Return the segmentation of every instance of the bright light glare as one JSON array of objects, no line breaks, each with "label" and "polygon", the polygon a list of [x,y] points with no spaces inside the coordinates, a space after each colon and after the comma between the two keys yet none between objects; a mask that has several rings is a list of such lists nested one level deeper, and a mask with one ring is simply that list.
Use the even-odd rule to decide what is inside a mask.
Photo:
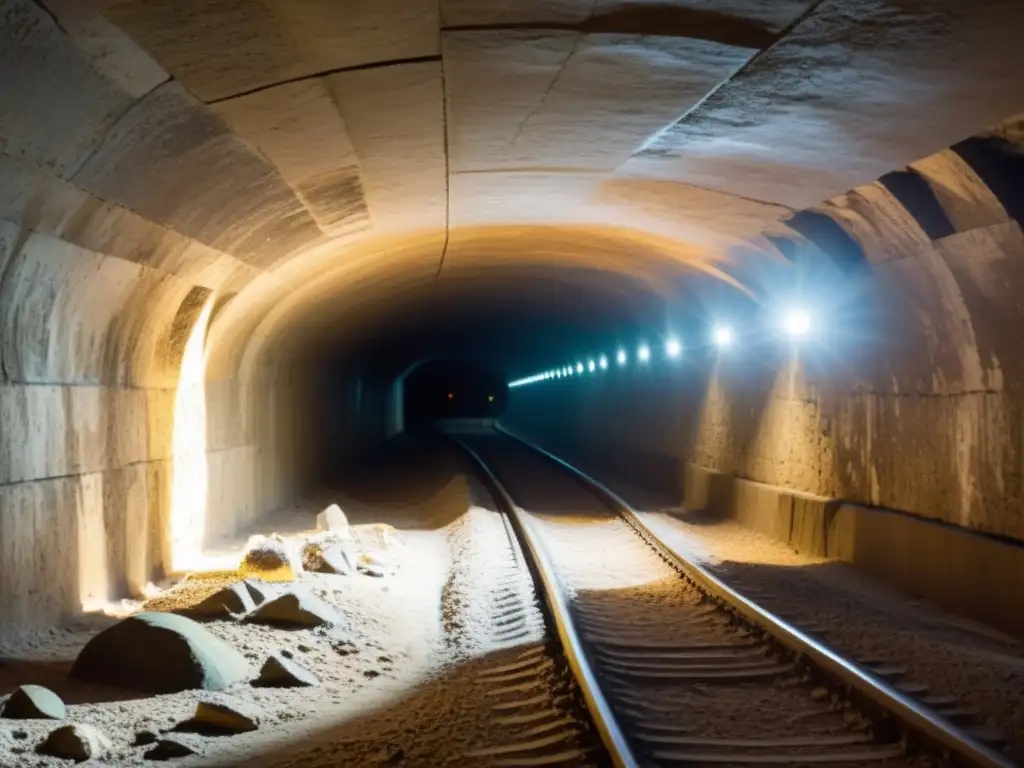
[{"label": "bright light glare", "polygon": [[595,371],[596,365],[594,360],[589,360],[588,365],[588,371],[592,373],[593,372]]},{"label": "bright light glare", "polygon": [[[203,552],[203,547],[206,525],[208,478],[208,458],[206,454],[207,417],[206,409],[204,341],[213,301],[208,301],[201,310],[184,348],[173,414],[171,503],[170,508],[170,571],[179,571],[202,568],[207,562]],[[82,568],[80,563],[80,572],[88,572],[90,568]]]},{"label": "bright light glare", "polygon": [[583,373],[584,367],[582,363],[580,362],[581,363],[577,363],[576,369],[578,374],[579,373]]},{"label": "bright light glare", "polygon": [[620,366],[625,364],[627,360],[627,355],[625,350],[618,350],[616,358],[617,362]]},{"label": "bright light glare", "polygon": [[671,358],[678,358],[682,351],[682,346],[679,340],[671,337],[665,344],[666,354]]},{"label": "bright light glare", "polygon": [[805,335],[809,332],[811,325],[811,319],[810,315],[806,310],[800,309],[795,309],[787,312],[782,319],[782,323],[783,329],[788,335],[796,337]]},{"label": "bright light glare", "polygon": [[734,338],[732,329],[728,326],[720,325],[714,328],[712,337],[714,342],[718,347],[723,348],[729,347],[733,342]]},{"label": "bright light glare", "polygon": [[638,348],[638,358],[640,362],[646,363],[650,358],[650,349],[645,343]]},{"label": "bright light glare", "polygon": [[601,369],[607,369],[608,365],[608,360],[606,356],[602,355],[599,360],[599,365]]}]

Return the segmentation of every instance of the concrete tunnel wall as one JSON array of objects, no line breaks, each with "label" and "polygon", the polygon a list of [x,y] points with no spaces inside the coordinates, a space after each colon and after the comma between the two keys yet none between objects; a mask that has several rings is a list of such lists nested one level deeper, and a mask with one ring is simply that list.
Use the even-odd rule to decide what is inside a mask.
[{"label": "concrete tunnel wall", "polygon": [[[1013,44],[1013,4],[990,3],[950,41],[946,25],[899,21],[915,30],[909,47],[898,26],[882,41],[867,10],[856,35],[842,36],[850,16],[829,3],[793,37],[789,50],[813,49],[823,33],[834,56],[815,61],[816,72],[839,71],[843,109],[811,89],[822,84],[791,77],[782,90],[792,98],[773,115],[786,130],[744,143],[773,151],[719,180],[710,154],[685,176],[674,144],[687,130],[659,133],[658,145],[642,157],[633,150],[713,90],[730,126],[733,105],[757,104],[788,52],[773,35],[740,44],[676,36],[644,52],[635,34],[587,33],[563,92],[532,72],[560,73],[577,42],[566,29],[508,36],[492,26],[505,7],[445,2],[452,28],[441,35],[434,2],[394,15],[395,1],[360,10],[359,25],[324,17],[304,3],[233,5],[212,22],[161,3],[4,0],[0,20],[0,498],[0,632],[31,630],[58,623],[106,600],[138,593],[149,579],[174,567],[175,537],[193,538],[184,553],[294,500],[332,465],[385,433],[388,381],[365,380],[354,366],[323,370],[316,359],[340,326],[414,286],[432,284],[443,256],[446,278],[476,276],[500,264],[573,266],[637,279],[658,295],[694,272],[742,283],[730,248],[750,245],[759,258],[782,260],[785,242],[806,244],[797,227],[777,223],[797,208],[976,129],[1021,107],[1016,68],[999,54]],[[718,382],[702,422],[673,389],[654,393],[645,436],[626,423],[600,432],[611,443],[820,493],[845,493],[1020,538],[1020,417],[1019,360],[1004,330],[1019,319],[1016,270],[1020,232],[1001,200],[960,155],[945,152],[916,164],[955,230],[923,237],[883,184],[864,186],[821,207],[861,242],[897,336],[889,353],[866,363],[863,388],[802,371],[791,388],[775,388],[776,375]],[[801,121],[821,125],[819,108],[839,114],[858,99],[866,105],[855,154],[789,130]],[[946,85],[925,105],[875,99],[874,73],[893,71]],[[523,129],[535,96],[547,103],[553,123],[526,127],[515,150],[500,154],[509,124]],[[324,32],[313,52],[275,28],[275,13]],[[758,10],[769,30],[784,30],[803,13],[803,2]],[[578,113],[608,132],[582,143],[569,127]],[[495,90],[509,82],[521,93],[502,113],[492,110]],[[905,481],[899,451],[910,447],[910,469],[929,472],[930,483]],[[598,432],[575,413],[560,429],[581,439]],[[799,143],[788,168],[779,169],[776,142]],[[408,44],[398,65],[381,61],[396,39]],[[749,78],[731,93],[717,86],[742,68]],[[629,109],[608,108],[610,86]]]},{"label": "concrete tunnel wall", "polygon": [[[676,363],[611,372],[607,377],[562,380],[514,389],[504,424],[560,453],[674,494],[690,507],[733,517],[812,554],[848,559],[882,577],[957,610],[1024,633],[1024,400],[1024,352],[1017,337],[1024,324],[1024,249],[1018,191],[1003,189],[1002,201],[968,161],[962,144],[914,163],[904,171],[927,183],[911,195],[896,196],[890,176],[830,200],[809,212],[838,224],[850,242],[830,241],[830,256],[789,234],[778,243],[791,254],[803,248],[802,260],[825,260],[832,278],[818,285],[811,304],[827,337],[795,346],[739,338],[734,348],[720,353],[709,345]],[[1006,156],[1002,171],[1020,168],[1022,120],[1015,117],[989,134]],[[926,520],[949,525],[917,525],[911,520]],[[772,322],[770,302],[761,322]],[[873,513],[875,507],[900,513]]]}]

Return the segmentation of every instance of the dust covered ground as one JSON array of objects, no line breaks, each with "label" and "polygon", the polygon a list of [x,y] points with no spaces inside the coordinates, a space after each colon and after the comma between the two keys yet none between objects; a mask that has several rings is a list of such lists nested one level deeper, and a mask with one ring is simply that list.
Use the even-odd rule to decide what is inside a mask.
[{"label": "dust covered ground", "polygon": [[626,500],[666,542],[685,555],[705,565],[724,580],[797,628],[813,626],[825,631],[819,639],[853,660],[881,660],[907,668],[905,680],[929,685],[931,694],[955,696],[965,708],[977,709],[976,724],[1007,738],[1006,753],[1019,764],[1024,764],[1024,643],[986,625],[947,612],[934,605],[891,588],[844,563],[798,554],[787,545],[728,520],[710,518],[667,503],[664,497],[587,466],[586,470]]},{"label": "dust covered ground", "polygon": [[[527,664],[538,669],[530,699],[542,706],[532,726],[564,730],[565,765],[587,764],[579,729],[565,731],[567,704],[561,681],[547,662],[550,649],[528,578],[512,578],[508,537],[489,497],[463,471],[460,458],[451,449],[401,439],[352,474],[357,480],[338,488],[321,490],[290,509],[283,510],[215,550],[221,556],[238,548],[250,534],[277,532],[288,538],[315,527],[316,513],[329,503],[339,503],[353,525],[386,522],[397,529],[400,545],[389,554],[396,566],[381,577],[303,573],[299,579],[343,617],[336,627],[288,629],[224,619],[205,622],[206,628],[244,653],[255,674],[270,652],[284,649],[321,680],[312,688],[257,688],[243,681],[222,693],[257,705],[261,720],[258,730],[233,736],[189,736],[198,754],[170,761],[177,765],[325,766],[330,765],[488,765],[487,749],[501,753],[529,738],[528,729],[496,726],[492,708],[494,670]],[[191,716],[200,698],[216,699],[219,694],[191,691],[156,696],[78,682],[67,677],[75,657],[89,639],[116,620],[101,614],[88,616],[74,624],[0,647],[0,696],[21,684],[36,683],[53,689],[69,704],[65,721],[96,726],[110,738],[114,747],[96,764],[147,765],[146,746],[134,746],[141,731],[160,733]],[[57,766],[68,762],[36,754],[35,748],[61,721],[0,719],[0,766]],[[231,573],[190,575],[148,602],[146,610],[172,610],[194,604],[236,579]],[[519,599],[523,617],[509,630],[494,607],[500,593],[503,607]],[[124,610],[143,608],[137,603],[118,606]],[[514,696],[507,713],[517,711]]]}]

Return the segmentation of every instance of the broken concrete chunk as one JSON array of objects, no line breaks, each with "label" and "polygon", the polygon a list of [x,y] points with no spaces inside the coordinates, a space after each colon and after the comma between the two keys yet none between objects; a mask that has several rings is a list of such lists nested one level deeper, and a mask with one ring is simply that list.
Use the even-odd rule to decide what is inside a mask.
[{"label": "broken concrete chunk", "polygon": [[335,531],[347,529],[348,525],[347,517],[337,504],[331,504],[317,515],[317,529],[323,531]]},{"label": "broken concrete chunk", "polygon": [[145,758],[151,760],[168,760],[197,754],[201,754],[200,741],[198,737],[192,737],[187,734],[166,734],[157,740],[154,746],[144,754]]},{"label": "broken concrete chunk", "polygon": [[53,730],[37,748],[38,753],[63,759],[70,759],[79,762],[101,757],[112,745],[108,737],[101,731],[93,726],[84,724],[69,724]]},{"label": "broken concrete chunk", "polygon": [[19,686],[4,703],[0,717],[15,719],[64,719],[66,712],[65,704],[57,694],[42,686],[30,685]]},{"label": "broken concrete chunk", "polygon": [[352,526],[348,529],[359,551],[368,552],[381,552],[394,550],[402,546],[397,530],[389,524],[378,523]]},{"label": "broken concrete chunk", "polygon": [[303,547],[302,554],[303,566],[307,571],[341,575],[351,575],[355,570],[357,554],[352,546],[342,541],[325,538],[307,541]]},{"label": "broken concrete chunk", "polygon": [[277,624],[312,627],[328,624],[337,625],[341,620],[333,608],[307,590],[296,587],[283,594],[268,600],[247,615],[245,620],[261,623]]},{"label": "broken concrete chunk", "polygon": [[127,618],[106,629],[92,639],[80,653],[70,673],[72,677],[90,682],[155,693],[168,693],[191,689],[221,690],[250,676],[250,667],[239,652],[192,619],[172,613],[145,612]]},{"label": "broken concrete chunk", "polygon": [[248,591],[256,607],[267,601],[277,596],[287,589],[287,586],[272,582],[267,582],[256,579],[247,579],[242,583]]},{"label": "broken concrete chunk", "polygon": [[205,699],[199,702],[193,717],[176,726],[175,730],[193,731],[198,733],[221,734],[233,734],[257,730],[260,720],[259,711],[253,703],[233,697],[220,697],[216,699]]},{"label": "broken concrete chunk", "polygon": [[241,578],[257,577],[266,581],[294,581],[301,568],[301,564],[280,536],[275,535],[271,537],[255,536],[250,539],[238,570]]},{"label": "broken concrete chunk", "polygon": [[234,583],[211,595],[196,605],[181,610],[180,612],[203,617],[213,617],[246,614],[256,607],[256,603],[250,591],[244,583]]},{"label": "broken concrete chunk", "polygon": [[318,678],[311,672],[292,660],[284,656],[282,652],[275,652],[270,655],[260,671],[259,678],[252,684],[263,687],[287,687],[314,686],[319,684]]}]

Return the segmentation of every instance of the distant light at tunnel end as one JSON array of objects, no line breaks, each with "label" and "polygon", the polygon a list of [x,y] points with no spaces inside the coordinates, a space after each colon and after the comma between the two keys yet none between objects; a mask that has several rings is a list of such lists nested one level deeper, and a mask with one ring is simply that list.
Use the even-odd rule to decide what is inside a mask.
[{"label": "distant light at tunnel end", "polygon": [[796,308],[786,311],[782,318],[782,328],[785,333],[791,337],[802,337],[807,335],[811,329],[811,315],[806,309]]}]

